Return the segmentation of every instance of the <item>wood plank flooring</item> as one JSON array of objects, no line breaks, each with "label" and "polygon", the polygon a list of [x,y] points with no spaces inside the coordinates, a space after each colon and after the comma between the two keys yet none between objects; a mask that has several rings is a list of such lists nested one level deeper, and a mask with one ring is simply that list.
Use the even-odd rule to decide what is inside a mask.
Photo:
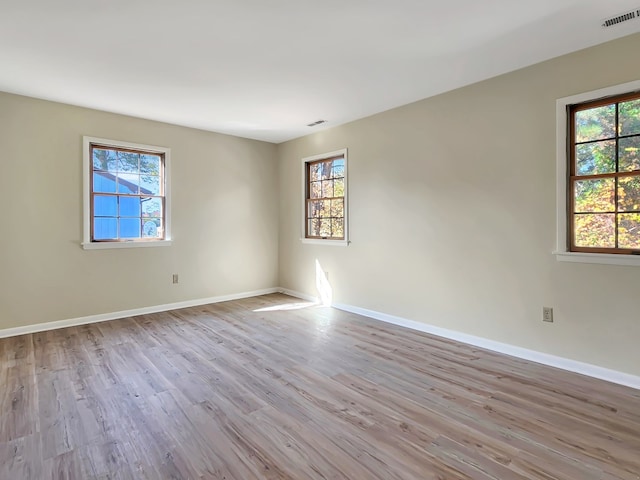
[{"label": "wood plank flooring", "polygon": [[238,479],[382,479],[387,480],[474,479],[561,479],[565,480],[640,479],[640,391],[530,363],[324,307],[297,308],[300,300],[276,294],[35,334],[0,340],[0,479]]}]

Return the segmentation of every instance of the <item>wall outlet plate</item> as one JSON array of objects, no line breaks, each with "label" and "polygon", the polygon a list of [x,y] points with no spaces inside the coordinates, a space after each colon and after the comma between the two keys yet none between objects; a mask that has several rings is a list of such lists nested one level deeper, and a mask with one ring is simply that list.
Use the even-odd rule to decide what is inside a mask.
[{"label": "wall outlet plate", "polygon": [[553,318],[553,308],[551,307],[543,307],[543,321],[552,323],[554,321]]}]

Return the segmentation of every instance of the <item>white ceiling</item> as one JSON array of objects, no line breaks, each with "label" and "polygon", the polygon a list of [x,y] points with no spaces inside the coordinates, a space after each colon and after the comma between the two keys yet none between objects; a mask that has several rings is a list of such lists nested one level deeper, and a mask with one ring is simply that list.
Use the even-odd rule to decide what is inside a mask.
[{"label": "white ceiling", "polygon": [[[0,0],[0,90],[9,92],[277,143],[383,111],[566,53],[640,31],[640,19],[607,29],[600,27],[603,19],[640,6],[640,0],[439,0]],[[327,119],[327,124],[311,128],[305,125],[319,119]]]}]

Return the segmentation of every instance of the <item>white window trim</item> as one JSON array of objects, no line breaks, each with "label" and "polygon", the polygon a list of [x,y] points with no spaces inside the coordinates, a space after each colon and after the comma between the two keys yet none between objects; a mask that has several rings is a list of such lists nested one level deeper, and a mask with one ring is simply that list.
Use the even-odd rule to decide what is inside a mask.
[{"label": "white window trim", "polygon": [[[171,152],[170,148],[120,141],[88,136],[83,136],[83,241],[81,245],[84,250],[104,249],[133,248],[167,246],[172,246],[171,233],[171,204],[170,199],[171,195],[170,182]],[[164,190],[165,204],[164,220],[165,240],[147,241],[99,242],[91,242],[91,231],[90,204],[91,191],[90,177],[91,169],[90,146],[93,142],[104,145],[156,152],[164,154],[164,178],[165,186]]]},{"label": "white window trim", "polygon": [[[302,158],[302,201],[301,242],[305,244],[309,244],[329,246],[347,246],[350,244],[349,237],[349,228],[348,216],[349,212],[348,199],[349,190],[348,183],[348,150],[346,148],[338,150]],[[312,238],[306,238],[306,189],[307,185],[306,170],[306,164],[315,161],[338,156],[344,155],[345,162],[344,185],[345,183],[344,206],[344,230],[345,236],[344,240],[320,239]]]},{"label": "white window trim", "polygon": [[568,163],[567,154],[567,129],[568,125],[567,112],[568,106],[602,98],[640,90],[640,80],[567,97],[556,100],[556,194],[557,216],[557,244],[556,249],[553,253],[558,261],[569,262],[635,266],[640,266],[640,256],[616,254],[570,252],[567,247],[567,167]]}]

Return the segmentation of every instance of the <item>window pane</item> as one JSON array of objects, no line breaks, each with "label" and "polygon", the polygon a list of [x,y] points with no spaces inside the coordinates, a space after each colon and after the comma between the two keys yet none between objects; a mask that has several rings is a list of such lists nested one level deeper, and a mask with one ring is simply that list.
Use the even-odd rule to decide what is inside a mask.
[{"label": "window pane", "polygon": [[324,200],[322,206],[322,216],[325,217],[330,217],[331,215],[331,200]]},{"label": "window pane", "polygon": [[141,201],[140,197],[136,197],[118,196],[119,206],[119,215],[125,217],[141,217]]},{"label": "window pane", "polygon": [[307,203],[308,212],[307,213],[307,217],[310,218],[317,218],[322,216],[322,204],[323,204],[322,200],[312,200]]},{"label": "window pane", "polygon": [[140,173],[143,174],[159,176],[160,172],[160,162],[161,158],[159,155],[145,154],[140,154]]},{"label": "window pane", "polygon": [[137,153],[125,152],[117,151],[118,163],[118,172],[139,172],[139,159],[140,155]]},{"label": "window pane", "polygon": [[618,211],[640,211],[640,176],[635,177],[621,177],[618,181]]},{"label": "window pane", "polygon": [[331,200],[331,209],[330,213],[331,217],[344,217],[344,200],[342,199]]},{"label": "window pane", "polygon": [[618,240],[620,248],[640,249],[640,214],[619,214]]},{"label": "window pane", "polygon": [[327,181],[322,181],[322,197],[327,198],[333,197],[334,195],[333,180],[325,180]]},{"label": "window pane", "polygon": [[332,177],[335,178],[340,178],[344,177],[344,159],[339,159],[341,160],[335,160],[333,161],[332,172]]},{"label": "window pane", "polygon": [[319,237],[320,235],[320,219],[310,219],[308,222],[308,236],[315,237]]},{"label": "window pane", "polygon": [[142,236],[148,238],[158,238],[162,236],[162,232],[161,227],[162,223],[160,218],[145,218],[143,221],[142,232]]},{"label": "window pane", "polygon": [[615,211],[615,183],[614,179],[597,179],[593,180],[580,180],[576,181],[574,186],[575,200],[575,212],[611,212]]},{"label": "window pane", "polygon": [[322,190],[321,186],[322,182],[317,181],[319,182],[311,182],[309,188],[309,198],[321,198],[322,196]]},{"label": "window pane", "polygon": [[113,172],[117,172],[117,161],[116,152],[112,150],[95,148],[93,150],[93,169],[98,170]]},{"label": "window pane", "polygon": [[578,145],[576,145],[576,175],[589,175],[605,173],[614,173],[616,168],[615,159],[615,152],[616,144],[615,140],[611,140]]},{"label": "window pane", "polygon": [[162,202],[160,198],[154,198],[142,198],[141,202],[142,204],[142,217],[163,217],[162,208]]},{"label": "window pane", "polygon": [[344,195],[344,179],[337,179],[335,180],[334,181],[334,196],[337,197],[343,197]]},{"label": "window pane", "polygon": [[144,175],[140,175],[140,182],[141,194],[152,195],[156,195],[160,194],[160,177],[156,176]]},{"label": "window pane", "polygon": [[134,194],[138,194],[138,187],[140,180],[140,176],[136,174],[119,174],[118,177],[117,193]]},{"label": "window pane", "polygon": [[619,140],[619,171],[629,171],[640,170],[640,137],[630,137],[628,138],[623,138]]},{"label": "window pane", "polygon": [[309,181],[316,181],[320,180],[320,164],[316,163],[309,165]]},{"label": "window pane", "polygon": [[94,219],[94,239],[98,240],[113,239],[117,239],[117,219],[110,217],[99,217]]},{"label": "window pane", "polygon": [[94,172],[93,177],[93,192],[110,193],[116,193],[116,179],[115,175],[110,173],[104,172]]},{"label": "window pane", "polygon": [[308,217],[311,218],[327,217],[331,216],[331,200],[314,200],[309,202],[308,203]]},{"label": "window pane", "polygon": [[615,127],[616,105],[612,104],[575,112],[576,142],[583,142],[615,137],[616,128]]},{"label": "window pane", "polygon": [[324,219],[320,219],[320,236],[323,237],[330,237],[331,235],[331,219],[327,218],[326,219],[322,218]]},{"label": "window pane", "polygon": [[575,244],[579,247],[590,247],[615,248],[615,214],[583,214],[574,216]]},{"label": "window pane", "polygon": [[120,238],[140,238],[141,223],[140,218],[121,218],[119,220]]},{"label": "window pane", "polygon": [[621,102],[619,105],[619,109],[620,135],[625,135],[640,134],[640,99],[626,102]]},{"label": "window pane", "polygon": [[329,179],[331,176],[332,166],[333,162],[331,161],[324,161],[317,164],[320,166],[320,178],[323,180]]},{"label": "window pane", "polygon": [[339,238],[344,237],[344,220],[342,219],[332,219],[332,229],[333,237],[337,237]]},{"label": "window pane", "polygon": [[94,216],[102,216],[106,217],[111,216],[117,216],[117,198],[113,196],[94,195]]}]

